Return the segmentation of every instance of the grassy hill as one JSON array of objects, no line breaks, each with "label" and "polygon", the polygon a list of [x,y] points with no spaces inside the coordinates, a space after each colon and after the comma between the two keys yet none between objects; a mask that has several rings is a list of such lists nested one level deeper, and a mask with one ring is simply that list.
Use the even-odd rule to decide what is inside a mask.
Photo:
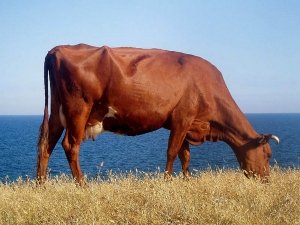
[{"label": "grassy hill", "polygon": [[70,178],[65,176],[53,177],[42,187],[36,187],[34,180],[19,180],[13,183],[0,183],[0,224],[244,224],[281,224],[300,224],[300,173],[299,169],[283,170],[273,167],[271,181],[267,184],[245,178],[241,172],[233,170],[206,171],[193,174],[192,178],[188,181],[179,176],[174,177],[172,181],[165,181],[161,173],[150,174],[141,172],[127,175],[110,174],[108,180],[89,180],[85,188],[78,188]]}]

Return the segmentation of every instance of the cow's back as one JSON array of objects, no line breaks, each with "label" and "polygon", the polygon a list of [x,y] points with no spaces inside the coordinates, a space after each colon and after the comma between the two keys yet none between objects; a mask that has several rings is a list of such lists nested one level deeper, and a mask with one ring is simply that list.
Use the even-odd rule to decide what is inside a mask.
[{"label": "cow's back", "polygon": [[[174,115],[179,112],[185,115],[191,115],[199,120],[215,105],[213,101],[216,94],[226,92],[227,88],[219,71],[207,61],[199,57],[182,53],[155,49],[119,48],[109,48],[105,46],[99,48],[86,45],[78,45],[76,46],[59,46],[50,51],[50,54],[55,55],[56,63],[56,77],[62,105],[69,110],[70,114],[75,113],[81,108],[82,104],[87,104],[91,106],[91,111],[88,123],[93,124],[97,121],[103,123],[105,129],[115,132],[133,135],[143,133],[163,127],[170,128]],[[115,114],[108,117],[109,110]]]}]

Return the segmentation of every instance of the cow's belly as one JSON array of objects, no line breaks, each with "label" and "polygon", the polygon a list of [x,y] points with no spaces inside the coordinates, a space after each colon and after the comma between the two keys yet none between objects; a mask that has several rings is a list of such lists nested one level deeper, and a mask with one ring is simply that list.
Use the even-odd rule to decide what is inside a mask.
[{"label": "cow's belly", "polygon": [[126,135],[130,135],[130,136],[142,134],[158,129],[163,126],[162,125],[161,123],[157,123],[153,124],[143,123],[143,121],[134,121],[134,123],[131,119],[131,122],[125,121],[121,119],[117,118],[105,118],[103,121],[103,130],[108,131],[119,134]]},{"label": "cow's belly", "polygon": [[93,116],[90,117],[86,125],[85,134],[85,139],[95,139],[97,135],[99,135],[106,131],[124,135],[130,135],[130,136],[142,134],[161,128],[166,120],[166,116],[163,115],[156,112],[147,111],[147,113],[136,113],[127,111],[126,113],[119,113],[118,110],[112,107],[108,107],[105,114],[101,116],[101,113],[93,113]]}]

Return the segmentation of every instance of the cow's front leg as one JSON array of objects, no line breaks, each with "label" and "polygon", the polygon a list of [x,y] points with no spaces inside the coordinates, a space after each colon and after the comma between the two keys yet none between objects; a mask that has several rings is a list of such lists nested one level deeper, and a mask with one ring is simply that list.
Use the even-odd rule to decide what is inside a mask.
[{"label": "cow's front leg", "polygon": [[165,174],[165,179],[169,179],[172,176],[173,172],[173,164],[180,150],[184,140],[185,136],[186,133],[181,130],[179,131],[173,130],[173,131],[171,130],[168,147],[167,154],[167,160]]},{"label": "cow's front leg", "polygon": [[189,168],[190,158],[190,152],[188,140],[187,142],[185,139],[182,145],[178,155],[180,159],[182,167],[182,171],[185,178],[189,178],[190,176]]}]

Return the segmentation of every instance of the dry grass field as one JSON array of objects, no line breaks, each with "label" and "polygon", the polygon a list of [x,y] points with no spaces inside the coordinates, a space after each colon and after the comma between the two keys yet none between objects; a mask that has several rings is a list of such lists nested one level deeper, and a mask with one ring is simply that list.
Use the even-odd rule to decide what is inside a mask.
[{"label": "dry grass field", "polygon": [[271,182],[267,184],[245,178],[240,171],[231,170],[207,171],[193,174],[192,178],[188,181],[179,176],[174,177],[172,181],[165,181],[160,173],[151,174],[143,173],[122,175],[110,174],[108,180],[89,180],[86,188],[78,188],[71,179],[65,176],[53,177],[43,187],[36,187],[35,181],[25,181],[19,180],[13,183],[0,183],[0,224],[141,224],[241,224],[245,225],[264,224],[300,224],[300,173],[299,169],[283,170],[273,167]]}]

